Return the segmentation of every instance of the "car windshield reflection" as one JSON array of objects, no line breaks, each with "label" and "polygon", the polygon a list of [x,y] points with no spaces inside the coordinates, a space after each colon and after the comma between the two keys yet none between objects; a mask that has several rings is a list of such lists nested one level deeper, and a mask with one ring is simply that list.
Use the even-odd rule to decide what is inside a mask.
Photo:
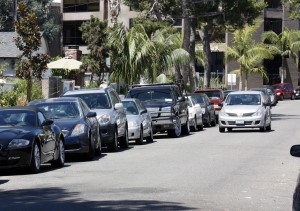
[{"label": "car windshield reflection", "polygon": [[232,95],[228,95],[228,97],[226,99],[226,104],[229,105],[260,105],[261,103],[261,96],[258,94],[230,94]]},{"label": "car windshield reflection", "polygon": [[36,127],[36,125],[37,125],[35,112],[22,110],[6,110],[4,111],[0,111],[0,126],[8,127],[13,126],[25,126]]}]

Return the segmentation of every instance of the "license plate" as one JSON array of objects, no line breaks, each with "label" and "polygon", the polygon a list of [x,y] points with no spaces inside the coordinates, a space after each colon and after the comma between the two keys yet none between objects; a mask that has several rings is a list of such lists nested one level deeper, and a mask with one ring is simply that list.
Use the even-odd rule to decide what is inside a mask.
[{"label": "license plate", "polygon": [[237,120],[236,123],[238,125],[244,124],[244,120]]}]

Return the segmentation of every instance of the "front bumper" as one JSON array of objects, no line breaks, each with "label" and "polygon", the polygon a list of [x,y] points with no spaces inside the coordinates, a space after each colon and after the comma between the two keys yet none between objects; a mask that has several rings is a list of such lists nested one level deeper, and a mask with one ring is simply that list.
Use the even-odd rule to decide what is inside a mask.
[{"label": "front bumper", "polygon": [[264,126],[265,124],[264,118],[262,117],[257,116],[255,117],[229,117],[219,116],[219,127],[228,128],[260,128]]},{"label": "front bumper", "polygon": [[114,140],[115,127],[114,124],[108,124],[104,125],[100,125],[101,139],[101,143],[103,144],[107,144],[113,142]]},{"label": "front bumper", "polygon": [[133,128],[128,128],[128,136],[129,140],[133,140],[141,138],[140,137],[140,127],[131,127]]},{"label": "front bumper", "polygon": [[29,167],[30,165],[32,149],[32,147],[26,147],[28,148],[12,149],[13,150],[2,149],[0,152],[0,169],[9,168],[10,168]]},{"label": "front bumper", "polygon": [[152,118],[152,126],[153,132],[158,132],[162,131],[171,130],[175,129],[176,118],[178,117],[165,117],[161,118],[156,118],[158,119]]},{"label": "front bumper", "polygon": [[88,133],[84,133],[78,136],[65,136],[65,153],[68,154],[75,154],[88,153],[89,151],[89,138]]}]

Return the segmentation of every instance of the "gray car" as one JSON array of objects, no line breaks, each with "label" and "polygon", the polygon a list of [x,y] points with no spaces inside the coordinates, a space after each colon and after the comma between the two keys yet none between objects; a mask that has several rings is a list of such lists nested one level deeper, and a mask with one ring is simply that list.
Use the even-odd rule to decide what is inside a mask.
[{"label": "gray car", "polygon": [[229,93],[226,99],[222,104],[222,108],[219,114],[219,132],[225,132],[226,127],[228,131],[232,131],[233,128],[259,128],[262,132],[266,131],[271,131],[271,118],[270,103],[266,101],[262,92],[260,91],[238,91]]},{"label": "gray car", "polygon": [[133,98],[127,98],[122,100],[123,105],[126,112],[128,124],[128,132],[129,140],[135,140],[137,144],[143,144],[143,142],[144,138],[145,138],[147,142],[153,142],[153,138],[152,123],[151,115],[146,108],[140,101],[139,99]]},{"label": "gray car", "polygon": [[122,103],[118,95],[114,89],[107,87],[109,88],[89,89],[84,89],[72,91],[68,91],[62,96],[68,96],[79,97],[84,100],[91,110],[96,112],[98,121],[100,125],[101,137],[102,144],[107,146],[109,151],[113,152],[118,151],[118,143],[121,148],[128,148],[128,127],[126,114]]}]

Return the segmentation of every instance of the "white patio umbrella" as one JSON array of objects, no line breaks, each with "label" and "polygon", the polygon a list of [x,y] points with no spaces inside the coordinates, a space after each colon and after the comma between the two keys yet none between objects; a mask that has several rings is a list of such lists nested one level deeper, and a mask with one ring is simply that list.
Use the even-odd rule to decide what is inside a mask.
[{"label": "white patio umbrella", "polygon": [[63,69],[74,70],[79,69],[79,68],[82,64],[83,63],[77,60],[66,57],[55,61],[51,62],[47,64],[47,67],[53,69]]}]

